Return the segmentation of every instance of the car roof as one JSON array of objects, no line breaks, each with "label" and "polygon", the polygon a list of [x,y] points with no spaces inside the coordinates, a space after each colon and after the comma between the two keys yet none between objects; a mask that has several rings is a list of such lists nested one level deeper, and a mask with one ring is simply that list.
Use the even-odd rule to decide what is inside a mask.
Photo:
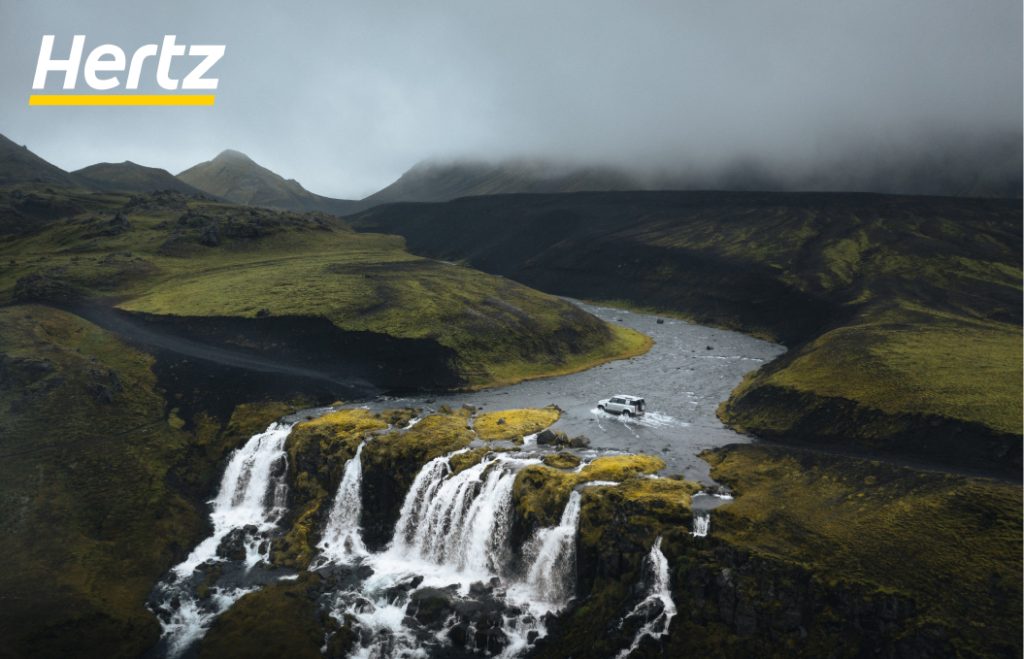
[{"label": "car roof", "polygon": [[619,398],[623,398],[629,400],[642,400],[642,397],[630,395],[621,394],[617,394],[613,397]]}]

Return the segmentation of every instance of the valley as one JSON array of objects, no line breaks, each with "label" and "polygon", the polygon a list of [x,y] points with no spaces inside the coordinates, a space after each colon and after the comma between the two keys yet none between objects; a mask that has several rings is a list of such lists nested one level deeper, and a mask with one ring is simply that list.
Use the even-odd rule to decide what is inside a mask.
[{"label": "valley", "polygon": [[[423,646],[431,656],[637,657],[706,654],[712,656],[1014,656],[1020,652],[1020,208],[1012,201],[845,194],[666,192],[585,192],[475,196],[442,203],[391,203],[353,214],[233,152],[194,169],[190,183],[131,163],[66,173],[19,147],[0,141],[0,476],[5,570],[0,635],[10,656],[399,656]],[[525,172],[466,173],[410,177],[418,195],[440,200],[465,188],[479,194],[534,183]],[[596,400],[620,393],[644,395],[649,414],[631,420],[597,411]],[[612,171],[555,179],[558,186],[625,186]],[[401,201],[401,184],[381,196]]]}]

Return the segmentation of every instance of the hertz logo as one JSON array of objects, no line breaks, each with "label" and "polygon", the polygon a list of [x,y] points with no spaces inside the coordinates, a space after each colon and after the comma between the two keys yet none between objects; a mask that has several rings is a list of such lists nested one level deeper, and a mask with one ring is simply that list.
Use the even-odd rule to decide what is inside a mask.
[{"label": "hertz logo", "polygon": [[[125,106],[160,105],[213,106],[215,101],[215,94],[200,94],[180,93],[195,90],[213,91],[217,89],[219,79],[207,76],[211,69],[224,55],[225,45],[178,45],[175,34],[164,36],[161,45],[149,44],[139,47],[128,59],[124,50],[114,44],[102,44],[91,50],[82,65],[86,39],[84,35],[74,35],[68,59],[55,59],[53,55],[54,35],[43,35],[32,88],[36,90],[45,90],[49,74],[63,74],[63,90],[76,90],[81,68],[85,84],[92,90],[106,93],[30,94],[29,105],[36,106],[74,105],[78,106],[115,105]],[[120,88],[127,91],[138,90],[144,75],[155,76],[156,85],[172,93],[150,94],[132,93],[109,93]],[[171,77],[172,60],[186,56],[190,58],[199,58],[191,71],[180,80]]]}]

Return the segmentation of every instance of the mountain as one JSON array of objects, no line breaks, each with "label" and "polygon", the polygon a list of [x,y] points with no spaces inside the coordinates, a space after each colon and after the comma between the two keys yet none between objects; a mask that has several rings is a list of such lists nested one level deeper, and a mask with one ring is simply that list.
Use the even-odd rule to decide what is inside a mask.
[{"label": "mountain", "polygon": [[629,190],[642,189],[646,187],[630,175],[616,169],[604,167],[560,165],[542,161],[516,160],[497,163],[463,161],[451,162],[426,161],[418,164],[403,174],[397,181],[359,202],[359,209],[365,209],[379,204],[406,201],[434,202],[451,200],[459,197],[511,193],[542,193]]},{"label": "mountain", "polygon": [[100,163],[83,168],[72,173],[75,179],[87,187],[105,191],[140,192],[151,192],[163,190],[172,190],[189,194],[204,194],[200,190],[184,182],[163,169],[143,166],[129,161],[121,163]]},{"label": "mountain", "polygon": [[231,150],[225,150],[212,160],[198,164],[178,174],[177,178],[187,184],[207,193],[235,203],[299,211],[317,210],[337,214],[353,211],[354,202],[323,197],[310,192],[293,179],[286,179],[255,162],[243,153]]},{"label": "mountain", "polygon": [[0,185],[37,182],[72,187],[76,185],[74,178],[67,172],[51,164],[30,151],[24,146],[18,145],[4,136],[0,134]]}]

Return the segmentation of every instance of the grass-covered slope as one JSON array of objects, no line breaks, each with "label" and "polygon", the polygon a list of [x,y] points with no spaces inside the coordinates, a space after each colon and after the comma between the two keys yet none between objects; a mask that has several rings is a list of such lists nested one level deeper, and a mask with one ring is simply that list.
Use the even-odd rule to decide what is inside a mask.
[{"label": "grass-covered slope", "polygon": [[342,330],[429,341],[454,353],[453,370],[470,386],[488,385],[571,371],[648,349],[647,339],[631,331],[609,325],[563,301],[502,278],[410,255],[399,237],[354,233],[329,216],[287,213],[208,202],[170,193],[143,196],[81,195],[74,198],[76,212],[29,235],[6,241],[0,249],[0,303],[29,300],[65,304],[83,300],[106,299],[126,311],[189,318],[241,318],[290,317],[323,318]]},{"label": "grass-covered slope", "polygon": [[0,308],[0,515],[0,548],[7,568],[0,572],[0,632],[4,656],[61,657],[73,656],[135,657],[155,642],[159,631],[155,618],[143,607],[154,582],[203,535],[205,520],[204,500],[219,475],[217,465],[227,452],[287,410],[280,405],[239,408],[224,427],[201,415],[194,430],[185,431],[165,400],[152,370],[153,358],[126,345],[115,336],[71,314],[37,305]]},{"label": "grass-covered slope", "polygon": [[665,192],[506,196],[464,199],[445,204],[399,204],[372,209],[350,219],[356,227],[405,235],[412,252],[468,263],[548,291],[668,312],[781,340],[792,348],[787,355],[750,377],[721,410],[724,421],[752,432],[785,440],[887,449],[928,459],[1018,470],[1021,440],[1021,212],[1019,202],[1010,201],[844,194],[690,193]]},{"label": "grass-covered slope", "polygon": [[912,470],[877,462],[793,451],[762,445],[737,445],[703,455],[712,465],[712,476],[734,488],[737,499],[713,513],[712,534],[716,540],[759,557],[794,565],[813,573],[820,582],[856,584],[911,604],[892,609],[891,620],[911,611],[921,625],[940,624],[950,642],[962,656],[1014,656],[1020,654],[1021,586],[1021,492],[1019,486],[988,480]]}]

